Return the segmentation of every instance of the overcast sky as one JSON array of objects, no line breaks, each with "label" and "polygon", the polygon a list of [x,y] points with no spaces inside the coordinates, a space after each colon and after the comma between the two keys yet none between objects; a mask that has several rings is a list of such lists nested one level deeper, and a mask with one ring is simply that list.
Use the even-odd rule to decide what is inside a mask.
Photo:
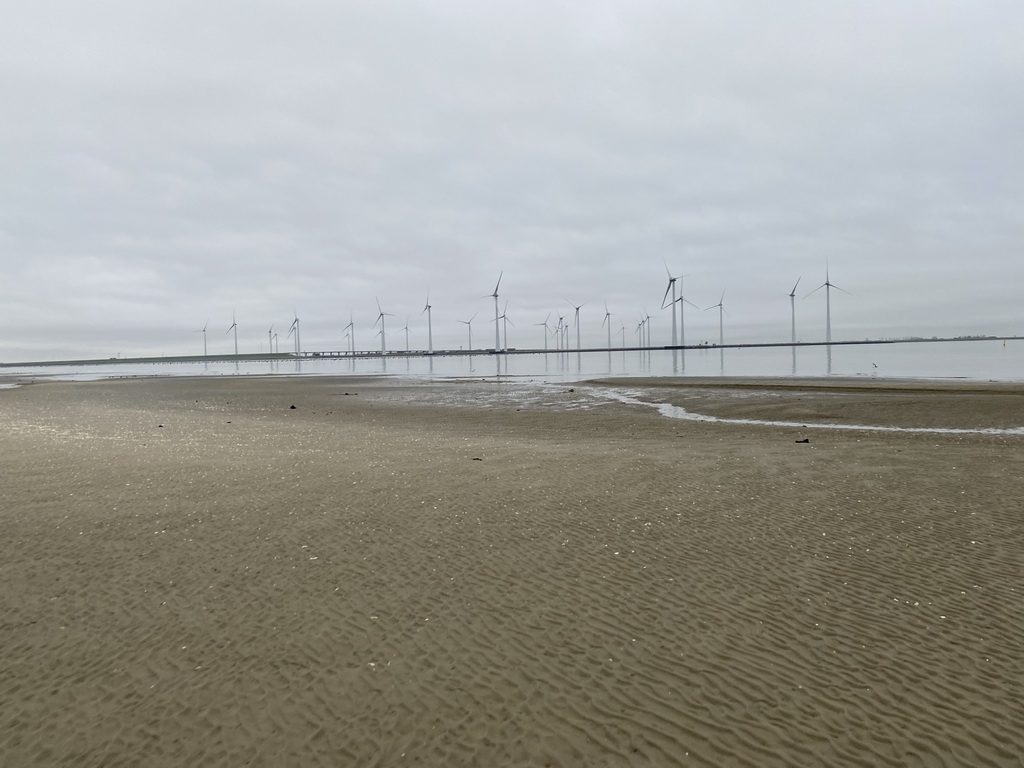
[{"label": "overcast sky", "polygon": [[[501,271],[500,304],[508,303],[510,347],[543,346],[542,323],[581,304],[583,345],[603,342],[605,304],[630,341],[644,311],[652,315],[653,343],[670,343],[671,321],[662,306],[667,267],[684,278],[684,295],[703,310],[724,296],[726,341],[787,341],[790,333],[790,292],[797,279],[797,335],[806,342],[825,338],[825,292],[805,295],[831,277],[833,339],[974,334],[1024,334],[1024,4],[1019,2],[809,1],[544,2],[271,0],[34,1],[7,5],[0,36],[0,361],[201,352],[204,324],[211,354],[232,352],[231,313],[237,318],[240,352],[266,351],[272,324],[285,351],[287,327],[297,311],[306,350],[345,349],[344,327],[353,319],[357,349],[379,349],[376,298],[387,313],[388,348],[404,349],[407,322],[412,348],[426,348],[425,301],[430,290],[435,348],[464,346],[471,315],[475,346],[493,346],[493,288]],[[687,342],[718,338],[718,312],[686,308]]]}]

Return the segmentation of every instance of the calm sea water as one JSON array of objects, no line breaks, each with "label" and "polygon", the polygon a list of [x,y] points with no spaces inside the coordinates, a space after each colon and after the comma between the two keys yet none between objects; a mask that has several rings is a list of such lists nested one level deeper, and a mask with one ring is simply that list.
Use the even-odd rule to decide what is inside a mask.
[{"label": "calm sea water", "polygon": [[604,377],[683,376],[858,377],[1024,381],[1024,339],[1004,341],[975,341],[822,346],[725,349],[628,351],[545,354],[473,355],[434,357],[335,359],[304,359],[300,361],[164,363],[111,363],[60,367],[44,366],[0,369],[0,376],[86,380],[132,376],[263,375],[390,375],[423,378],[478,378],[503,376],[555,381],[574,381]]}]

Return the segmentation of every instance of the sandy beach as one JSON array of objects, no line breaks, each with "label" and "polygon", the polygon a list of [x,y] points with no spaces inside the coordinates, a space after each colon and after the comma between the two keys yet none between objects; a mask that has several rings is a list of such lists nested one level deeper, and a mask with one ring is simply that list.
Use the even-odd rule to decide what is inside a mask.
[{"label": "sandy beach", "polygon": [[[526,382],[414,382],[380,379],[223,377],[36,384],[0,391],[0,764],[14,766],[1022,766],[1024,732],[1024,433],[1024,401],[1024,385],[858,381],[657,380],[543,386]],[[671,405],[724,422],[671,418]],[[822,424],[918,430],[842,429]]]}]

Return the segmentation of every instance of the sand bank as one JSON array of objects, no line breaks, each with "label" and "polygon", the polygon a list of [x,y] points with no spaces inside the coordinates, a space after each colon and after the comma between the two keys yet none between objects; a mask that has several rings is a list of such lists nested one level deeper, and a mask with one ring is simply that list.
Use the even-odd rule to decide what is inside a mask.
[{"label": "sand bank", "polygon": [[[599,386],[232,378],[34,385],[0,392],[0,649],[0,754],[9,765],[751,765],[1019,765],[1024,736],[1024,525],[1021,513],[1024,437],[1005,434],[879,433],[675,420],[603,397]],[[1021,390],[1014,386],[919,387],[871,382],[853,389],[718,381],[653,387],[631,380],[607,385],[727,418],[1012,428],[1024,425]]]}]

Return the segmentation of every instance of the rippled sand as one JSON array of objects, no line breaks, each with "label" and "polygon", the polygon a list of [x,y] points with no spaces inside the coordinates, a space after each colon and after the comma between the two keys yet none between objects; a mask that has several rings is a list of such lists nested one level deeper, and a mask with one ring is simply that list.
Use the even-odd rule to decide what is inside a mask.
[{"label": "rippled sand", "polygon": [[[882,432],[811,428],[812,423],[999,429],[1024,427],[1024,396],[1018,387],[931,387],[866,383],[851,389],[736,382],[554,386],[489,382],[405,383],[361,380],[224,378],[35,385],[0,392],[0,649],[0,762],[5,765],[148,766],[187,765],[470,765],[1019,766],[1024,736],[1024,504],[1024,436],[1010,433]],[[704,415],[787,422],[779,426],[666,419],[654,408],[620,401],[623,392],[636,401],[673,403]]]}]

